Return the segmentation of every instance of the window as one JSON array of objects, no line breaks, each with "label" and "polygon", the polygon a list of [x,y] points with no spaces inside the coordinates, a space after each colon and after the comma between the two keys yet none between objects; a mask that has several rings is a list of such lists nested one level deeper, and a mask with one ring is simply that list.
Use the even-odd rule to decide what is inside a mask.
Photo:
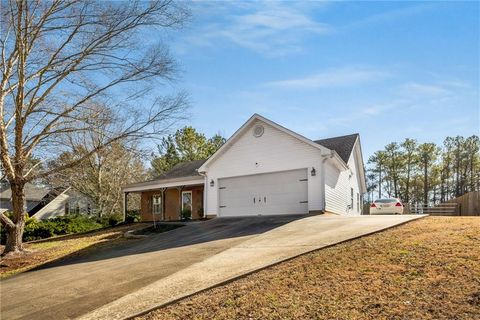
[{"label": "window", "polygon": [[80,206],[78,202],[76,203],[68,203],[68,207],[67,205],[68,210],[68,214],[72,215],[76,215],[80,214]]},{"label": "window", "polygon": [[161,195],[154,195],[152,198],[152,213],[155,214],[161,214],[162,212],[162,201]]},{"label": "window", "polygon": [[353,211],[354,205],[354,190],[355,189],[351,188],[351,197],[350,201],[351,199],[350,203],[351,201],[350,205],[350,209],[352,209]]}]

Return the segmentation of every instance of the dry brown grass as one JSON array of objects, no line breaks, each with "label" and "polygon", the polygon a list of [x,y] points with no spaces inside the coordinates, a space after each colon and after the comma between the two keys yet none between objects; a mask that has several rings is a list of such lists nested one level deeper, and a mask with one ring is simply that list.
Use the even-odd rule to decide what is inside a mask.
[{"label": "dry brown grass", "polygon": [[20,255],[9,256],[1,258],[0,263],[0,278],[5,278],[19,273],[24,272],[49,262],[56,261],[64,258],[87,253],[92,250],[111,245],[117,244],[123,241],[136,241],[134,240],[126,240],[122,235],[128,230],[134,230],[148,226],[145,224],[135,224],[116,227],[84,234],[64,236],[45,240],[38,242],[25,243],[26,252]]},{"label": "dry brown grass", "polygon": [[374,319],[480,319],[480,217],[428,217],[387,231],[314,252],[256,273],[223,286],[209,290],[148,314],[138,319]]}]

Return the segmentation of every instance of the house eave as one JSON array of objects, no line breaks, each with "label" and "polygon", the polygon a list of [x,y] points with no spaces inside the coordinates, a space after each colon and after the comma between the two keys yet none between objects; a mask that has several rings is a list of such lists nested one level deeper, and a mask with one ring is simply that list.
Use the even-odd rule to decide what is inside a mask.
[{"label": "house eave", "polygon": [[180,178],[164,179],[154,180],[143,182],[131,184],[122,187],[122,192],[137,192],[153,190],[158,189],[164,187],[187,186],[196,185],[204,185],[204,177],[199,175],[197,176],[178,177]]}]

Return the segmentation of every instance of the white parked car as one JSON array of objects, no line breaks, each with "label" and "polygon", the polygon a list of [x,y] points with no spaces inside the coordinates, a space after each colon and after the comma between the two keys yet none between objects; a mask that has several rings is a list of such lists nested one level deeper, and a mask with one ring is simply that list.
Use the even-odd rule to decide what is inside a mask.
[{"label": "white parked car", "polygon": [[370,215],[389,214],[403,214],[404,207],[400,200],[397,198],[388,198],[384,199],[378,199],[373,202],[370,207]]}]

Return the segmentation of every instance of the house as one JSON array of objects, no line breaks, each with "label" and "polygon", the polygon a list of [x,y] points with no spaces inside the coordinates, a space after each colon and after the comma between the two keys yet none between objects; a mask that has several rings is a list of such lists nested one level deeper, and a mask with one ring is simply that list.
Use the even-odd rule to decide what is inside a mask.
[{"label": "house", "polygon": [[[90,214],[92,205],[89,200],[79,194],[68,187],[50,187],[28,183],[25,186],[26,206],[26,210],[30,217],[34,217],[38,220],[43,220],[67,214]],[[11,197],[11,190],[8,184],[2,184],[0,192],[0,212],[12,210]]]},{"label": "house", "polygon": [[[48,194],[49,190],[47,187],[30,183],[27,183],[24,190],[26,198],[26,208],[27,212],[28,212],[40,203],[43,198]],[[11,190],[8,183],[2,183],[0,186],[0,210],[5,211],[12,211],[11,194]]]},{"label": "house", "polygon": [[154,180],[128,185],[123,188],[126,208],[129,193],[141,193],[141,220],[179,220],[183,211],[195,219],[203,215],[223,217],[317,213],[329,212],[341,215],[360,215],[362,208],[362,195],[366,190],[364,166],[359,135],[357,134],[319,140],[311,140],[255,113],[251,118],[234,133],[221,148],[208,159],[179,164],[170,171]]}]

